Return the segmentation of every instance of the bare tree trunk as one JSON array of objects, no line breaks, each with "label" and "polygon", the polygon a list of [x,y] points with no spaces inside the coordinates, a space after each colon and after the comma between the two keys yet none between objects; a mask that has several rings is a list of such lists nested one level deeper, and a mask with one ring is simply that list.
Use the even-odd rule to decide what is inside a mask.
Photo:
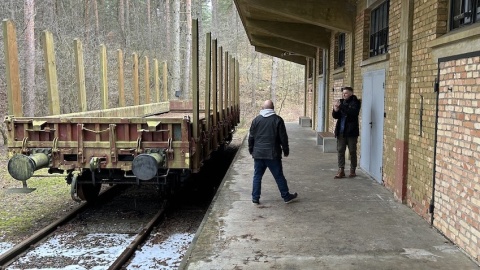
[{"label": "bare tree trunk", "polygon": [[186,45],[185,56],[184,79],[185,98],[190,99],[190,76],[191,62],[190,64],[191,56],[191,52],[192,30],[192,26],[191,24],[192,20],[191,9],[192,11],[191,4],[191,0],[186,0],[186,27],[187,25],[186,34]]},{"label": "bare tree trunk", "polygon": [[10,0],[9,2],[10,18],[15,21],[15,13],[14,4],[14,0]]},{"label": "bare tree trunk", "polygon": [[256,98],[257,100],[256,93],[257,87],[260,85],[261,81],[262,71],[261,66],[261,62],[262,54],[258,54],[257,62],[257,66],[255,80],[254,85],[252,88],[252,104],[254,108],[257,108]]},{"label": "bare tree trunk", "polygon": [[125,0],[125,26],[126,30],[125,41],[126,47],[129,47],[129,34],[128,34],[130,31],[130,2],[129,0]]},{"label": "bare tree trunk", "polygon": [[274,57],[272,57],[272,68],[270,84],[270,97],[274,104],[276,103],[276,90],[277,84],[278,62],[278,58]]},{"label": "bare tree trunk", "polygon": [[[172,91],[181,91],[180,86],[181,80],[180,76],[181,72],[180,65],[181,54],[180,47],[180,6],[180,0],[174,0],[174,8],[173,10],[174,14],[173,23],[174,33],[173,52],[174,50],[173,59],[173,70],[172,79],[173,77],[172,86]],[[183,90],[182,93],[183,95]]]},{"label": "bare tree trunk", "polygon": [[35,116],[35,99],[36,95],[35,82],[35,49],[34,26],[34,20],[35,0],[25,0],[24,5],[25,31],[26,55],[25,64],[26,68],[25,70],[26,74],[25,75],[26,81],[25,85],[27,101],[25,105],[25,116]]},{"label": "bare tree trunk", "polygon": [[212,6],[212,35],[214,38],[218,38],[218,21],[217,23],[218,17],[218,13],[217,15],[218,9],[218,0],[211,0]]},{"label": "bare tree trunk", "polygon": [[3,138],[3,145],[7,145],[8,143],[8,138],[3,126],[0,127],[0,132]]},{"label": "bare tree trunk", "polygon": [[95,17],[95,34],[97,40],[99,36],[99,16],[97,0],[93,0],[93,5]]},{"label": "bare tree trunk", "polygon": [[121,31],[122,40],[123,46],[127,47],[126,46],[126,41],[125,22],[125,9],[124,0],[119,0],[118,5],[118,18]]},{"label": "bare tree trunk", "polygon": [[147,18],[148,36],[148,45],[147,47],[150,51],[153,47],[153,41],[152,32],[151,15],[151,4],[150,0],[147,0],[146,2],[147,14]]},{"label": "bare tree trunk", "polygon": [[85,37],[84,35],[85,44],[88,44],[89,32],[89,0],[85,0],[84,7],[84,29]]},{"label": "bare tree trunk", "polygon": [[166,46],[167,52],[171,52],[171,45],[170,47],[171,42],[170,23],[171,19],[170,18],[170,0],[166,0],[165,3],[166,27],[166,38],[167,42]]}]

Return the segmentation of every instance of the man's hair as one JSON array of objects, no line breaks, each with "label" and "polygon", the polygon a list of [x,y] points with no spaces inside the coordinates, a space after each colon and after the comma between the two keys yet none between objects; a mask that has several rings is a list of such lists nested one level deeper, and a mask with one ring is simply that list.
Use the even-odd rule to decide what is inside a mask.
[{"label": "man's hair", "polygon": [[345,86],[347,87],[342,87],[342,90],[348,90],[352,92],[353,94],[353,88],[349,86]]}]

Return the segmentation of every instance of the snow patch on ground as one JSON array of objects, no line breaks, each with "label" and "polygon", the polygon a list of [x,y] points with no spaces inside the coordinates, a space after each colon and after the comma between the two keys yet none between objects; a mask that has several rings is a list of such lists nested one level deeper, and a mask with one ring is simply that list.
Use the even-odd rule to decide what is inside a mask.
[{"label": "snow patch on ground", "polygon": [[195,234],[182,233],[178,233],[171,236],[163,243],[159,245],[153,245],[147,242],[142,248],[141,252],[137,252],[127,269],[127,270],[150,269],[176,269],[180,266],[183,256],[188,248]]},{"label": "snow patch on ground", "polygon": [[2,254],[13,247],[14,245],[10,243],[6,242],[0,242],[0,254]]},{"label": "snow patch on ground", "polygon": [[[100,270],[107,269],[131,242],[135,237],[135,235],[120,234],[91,234],[80,236],[76,234],[61,234],[53,237],[33,250],[28,252],[25,256],[20,259],[18,263],[31,263],[37,266],[34,268],[20,268],[23,270],[38,270],[42,269],[57,270]],[[178,233],[172,235],[166,240],[159,244],[153,244],[149,239],[140,249],[136,251],[135,255],[127,269],[177,269],[195,234],[187,233]],[[55,257],[70,258],[74,261],[83,258],[76,263],[62,268],[39,267],[37,262],[48,261]],[[0,242],[0,254],[5,252],[14,245],[13,244],[4,242]],[[13,270],[17,270],[14,264],[6,269]]]}]

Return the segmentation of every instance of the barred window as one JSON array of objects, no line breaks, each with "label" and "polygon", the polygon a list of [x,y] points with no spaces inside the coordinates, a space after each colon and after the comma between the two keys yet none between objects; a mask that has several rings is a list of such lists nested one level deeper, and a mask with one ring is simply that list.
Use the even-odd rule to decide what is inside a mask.
[{"label": "barred window", "polygon": [[463,26],[469,25],[480,21],[480,0],[451,0],[450,13],[450,30],[454,30]]},{"label": "barred window", "polygon": [[388,41],[389,25],[388,27],[389,19],[389,1],[387,0],[379,6],[373,10],[371,14],[370,31],[370,56],[374,56],[384,54],[388,52]]},{"label": "barred window", "polygon": [[345,66],[345,33],[340,33],[338,36],[338,47],[337,64],[337,68]]}]

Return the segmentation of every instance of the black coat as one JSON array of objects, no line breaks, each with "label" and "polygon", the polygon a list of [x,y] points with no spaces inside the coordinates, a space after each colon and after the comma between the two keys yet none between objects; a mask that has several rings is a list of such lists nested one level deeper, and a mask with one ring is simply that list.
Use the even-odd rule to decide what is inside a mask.
[{"label": "black coat", "polygon": [[348,100],[340,99],[340,109],[336,112],[332,109],[332,117],[337,120],[334,133],[337,138],[340,132],[341,119],[343,115],[346,115],[344,131],[342,135],[345,137],[359,137],[359,122],[358,118],[361,107],[361,101],[353,94]]},{"label": "black coat", "polygon": [[285,156],[289,155],[288,137],[284,121],[280,116],[274,114],[266,117],[259,115],[253,120],[250,128],[248,140],[248,148],[251,155],[256,159],[282,159],[282,149]]}]

